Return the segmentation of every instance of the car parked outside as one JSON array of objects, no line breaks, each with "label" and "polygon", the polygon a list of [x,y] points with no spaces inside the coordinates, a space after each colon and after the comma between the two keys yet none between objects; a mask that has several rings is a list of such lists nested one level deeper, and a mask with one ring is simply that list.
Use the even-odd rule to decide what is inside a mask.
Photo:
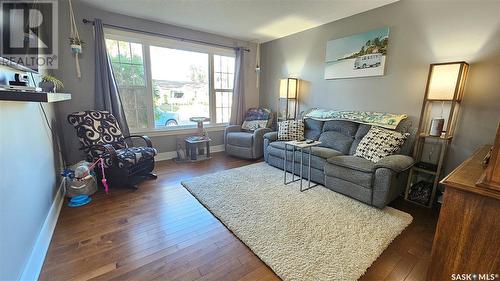
[{"label": "car parked outside", "polygon": [[164,111],[157,107],[154,108],[155,127],[163,127],[178,126],[179,114],[175,112],[165,111]]}]

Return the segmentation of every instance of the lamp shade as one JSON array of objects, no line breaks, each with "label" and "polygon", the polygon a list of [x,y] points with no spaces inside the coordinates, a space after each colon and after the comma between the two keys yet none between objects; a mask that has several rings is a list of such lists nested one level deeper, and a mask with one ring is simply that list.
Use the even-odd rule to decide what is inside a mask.
[{"label": "lamp shade", "polygon": [[280,98],[296,99],[297,97],[298,83],[298,79],[292,78],[287,78],[285,79],[281,79],[280,82]]},{"label": "lamp shade", "polygon": [[455,99],[460,100],[462,95],[464,82],[466,77],[468,65],[464,62],[458,62],[456,63],[432,64],[429,79],[427,98],[430,100],[453,100]]}]

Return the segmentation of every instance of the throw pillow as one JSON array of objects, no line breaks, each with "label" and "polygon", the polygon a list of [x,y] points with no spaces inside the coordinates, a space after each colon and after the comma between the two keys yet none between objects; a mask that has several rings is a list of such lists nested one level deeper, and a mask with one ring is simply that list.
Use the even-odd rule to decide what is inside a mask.
[{"label": "throw pillow", "polygon": [[393,154],[399,150],[405,141],[409,134],[403,134],[399,132],[379,127],[373,126],[363,138],[360,142],[356,149],[355,155],[366,159],[376,163],[383,158],[389,155]]},{"label": "throw pillow", "polygon": [[283,140],[287,141],[294,140],[303,140],[304,138],[304,124],[303,120],[287,120],[278,123],[278,140]]},{"label": "throw pillow", "polygon": [[242,125],[242,130],[246,131],[250,131],[252,132],[260,128],[266,128],[267,126],[268,120],[253,120],[247,121],[245,120]]}]

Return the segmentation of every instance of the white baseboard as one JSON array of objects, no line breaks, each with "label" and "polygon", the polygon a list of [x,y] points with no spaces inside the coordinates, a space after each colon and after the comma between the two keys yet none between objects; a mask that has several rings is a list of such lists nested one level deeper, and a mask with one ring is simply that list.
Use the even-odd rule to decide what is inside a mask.
[{"label": "white baseboard", "polygon": [[20,279],[22,281],[27,281],[38,280],[39,275],[41,271],[51,240],[64,200],[64,191],[60,186],[49,211],[33,248],[31,254],[23,272]]},{"label": "white baseboard", "polygon": [[[157,154],[155,158],[156,161],[161,161],[170,160],[176,158],[177,158],[177,152],[175,151],[170,151],[168,152],[162,152]],[[221,145],[211,146],[210,148],[210,152],[212,153],[221,152],[225,150],[225,146],[223,144]]]}]

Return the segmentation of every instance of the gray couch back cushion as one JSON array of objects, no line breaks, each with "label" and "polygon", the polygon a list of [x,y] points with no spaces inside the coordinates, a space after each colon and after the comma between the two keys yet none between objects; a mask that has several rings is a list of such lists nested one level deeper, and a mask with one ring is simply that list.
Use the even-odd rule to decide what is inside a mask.
[{"label": "gray couch back cushion", "polygon": [[[361,124],[349,121],[340,120],[322,121],[307,118],[304,119],[305,125],[305,138],[310,139],[318,140],[323,143],[320,146],[334,149],[346,155],[354,155],[355,152],[362,138],[367,134],[371,127],[371,125]],[[412,122],[404,118],[395,130],[404,133],[413,133],[410,137],[408,137],[398,154],[410,155],[413,148],[414,139],[414,131],[412,128]]]},{"label": "gray couch back cushion", "polygon": [[351,146],[354,140],[359,124],[353,122],[340,120],[325,121],[323,127],[323,132],[320,136],[318,140],[322,142],[321,146],[331,148],[341,152],[344,154],[349,154]]},{"label": "gray couch back cushion", "polygon": [[405,119],[400,122],[395,130],[404,134],[404,133],[408,133],[410,134],[405,141],[401,148],[399,152],[399,154],[407,155],[411,155],[413,151],[414,142],[417,129],[412,127],[413,123],[409,118]]},{"label": "gray couch back cushion", "polygon": [[318,140],[322,132],[324,121],[315,120],[310,118],[306,118],[305,120],[304,118],[305,134],[305,138],[307,139]]},{"label": "gray couch back cushion", "polygon": [[359,124],[358,129],[356,133],[353,141],[349,150],[349,155],[354,155],[355,152],[360,142],[366,134],[367,134],[371,127],[371,125],[361,124]]}]

